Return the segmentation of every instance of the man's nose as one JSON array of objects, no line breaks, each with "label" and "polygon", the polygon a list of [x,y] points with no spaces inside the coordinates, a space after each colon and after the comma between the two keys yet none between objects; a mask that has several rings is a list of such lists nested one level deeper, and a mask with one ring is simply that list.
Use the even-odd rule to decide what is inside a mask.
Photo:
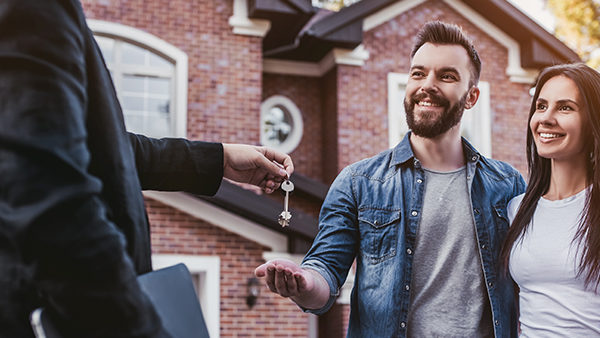
[{"label": "man's nose", "polygon": [[428,74],[427,76],[422,83],[421,86],[420,90],[424,92],[430,93],[434,93],[438,91],[437,83],[436,78],[434,74]]}]

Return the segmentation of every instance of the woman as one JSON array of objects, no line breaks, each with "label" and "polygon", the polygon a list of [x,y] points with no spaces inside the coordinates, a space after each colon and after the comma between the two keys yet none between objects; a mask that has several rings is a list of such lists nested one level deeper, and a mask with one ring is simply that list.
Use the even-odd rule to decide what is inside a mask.
[{"label": "woman", "polygon": [[584,64],[568,64],[546,68],[539,76],[529,115],[529,126],[527,134],[527,150],[530,179],[526,192],[510,201],[508,211],[511,224],[501,254],[504,264],[519,287],[520,328],[522,337],[560,336],[581,337],[600,336],[600,167],[596,162],[600,157],[600,74]]}]

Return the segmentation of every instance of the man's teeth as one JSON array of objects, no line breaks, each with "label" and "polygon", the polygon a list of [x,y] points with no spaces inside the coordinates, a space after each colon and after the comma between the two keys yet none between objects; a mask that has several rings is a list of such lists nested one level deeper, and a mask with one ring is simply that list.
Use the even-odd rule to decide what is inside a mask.
[{"label": "man's teeth", "polygon": [[540,133],[540,137],[545,138],[557,138],[562,136],[560,134],[546,133]]},{"label": "man's teeth", "polygon": [[419,106],[428,106],[426,107],[433,106],[437,107],[440,105],[436,104],[432,103],[433,102],[427,102],[421,101],[417,104],[419,104]]}]

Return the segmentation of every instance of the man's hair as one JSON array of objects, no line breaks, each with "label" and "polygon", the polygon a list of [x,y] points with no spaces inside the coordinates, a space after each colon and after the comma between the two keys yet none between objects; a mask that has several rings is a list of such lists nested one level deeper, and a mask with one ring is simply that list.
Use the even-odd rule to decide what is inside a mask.
[{"label": "man's hair", "polygon": [[411,53],[411,60],[418,50],[420,48],[426,43],[450,45],[460,45],[466,50],[471,62],[472,67],[471,72],[470,86],[476,86],[478,83],[481,71],[481,60],[471,41],[463,32],[459,26],[438,21],[434,21],[426,24],[421,28],[417,34],[415,43]]}]

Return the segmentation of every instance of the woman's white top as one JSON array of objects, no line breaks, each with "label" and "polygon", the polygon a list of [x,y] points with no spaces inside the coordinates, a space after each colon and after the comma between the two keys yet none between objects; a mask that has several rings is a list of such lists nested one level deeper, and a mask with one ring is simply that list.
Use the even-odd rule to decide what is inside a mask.
[{"label": "woman's white top", "polygon": [[[573,241],[580,221],[585,201],[587,188],[581,192],[565,199],[553,201],[540,198],[531,223],[521,242],[517,239],[510,253],[509,269],[513,278],[520,288],[519,299],[521,337],[600,337],[600,291],[594,292],[592,283],[586,290],[584,283],[585,274],[577,277],[578,265],[581,258],[581,252],[578,248],[578,243]],[[508,214],[511,224],[524,196],[520,195],[511,200],[508,206]]]}]

